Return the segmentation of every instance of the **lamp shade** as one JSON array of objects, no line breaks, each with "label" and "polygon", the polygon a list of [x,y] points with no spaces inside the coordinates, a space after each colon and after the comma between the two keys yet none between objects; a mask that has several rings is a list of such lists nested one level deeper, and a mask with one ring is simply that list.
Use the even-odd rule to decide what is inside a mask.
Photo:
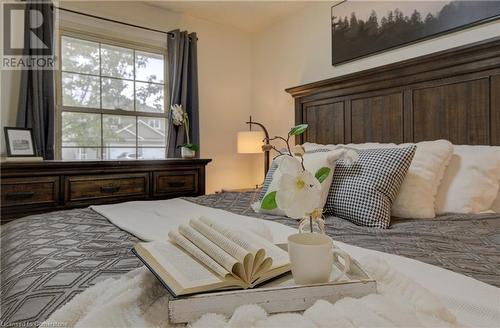
[{"label": "lamp shade", "polygon": [[263,144],[264,134],[262,131],[247,131],[243,132],[238,132],[237,137],[237,153],[262,153],[262,148]]}]

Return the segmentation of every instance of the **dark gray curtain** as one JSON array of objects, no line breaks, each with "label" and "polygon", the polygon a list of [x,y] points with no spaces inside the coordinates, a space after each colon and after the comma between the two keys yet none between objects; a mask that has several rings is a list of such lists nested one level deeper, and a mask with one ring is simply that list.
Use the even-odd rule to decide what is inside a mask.
[{"label": "dark gray curtain", "polygon": [[[199,146],[199,119],[198,86],[197,49],[197,38],[196,33],[189,33],[185,31],[175,30],[170,32],[167,43],[168,59],[169,91],[171,105],[177,104],[182,105],[183,109],[187,112],[190,122],[190,142]],[[183,127],[174,126],[169,114],[168,131],[168,146],[167,157],[180,157],[180,151],[177,146],[186,143],[186,135]]]},{"label": "dark gray curtain", "polygon": [[[54,159],[54,88],[53,71],[50,69],[31,69],[21,71],[21,81],[20,98],[17,119],[17,127],[32,128],[37,154],[45,159]],[[43,16],[43,24],[35,32],[39,39],[51,49],[54,49],[54,18],[53,7],[54,6],[30,1],[26,3],[25,20],[26,27],[24,40],[25,48],[23,52],[23,56],[32,56],[47,55],[47,49],[31,49],[30,44],[30,34],[32,30],[27,27],[32,26],[39,26],[35,22],[31,22],[31,19],[37,19],[37,15],[29,15],[30,10],[37,10],[41,12]]]}]

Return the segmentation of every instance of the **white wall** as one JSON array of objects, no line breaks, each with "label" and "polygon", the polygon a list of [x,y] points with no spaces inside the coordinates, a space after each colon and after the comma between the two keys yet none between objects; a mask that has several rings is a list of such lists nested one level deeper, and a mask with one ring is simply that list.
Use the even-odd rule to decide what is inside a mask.
[{"label": "white wall", "polygon": [[[137,2],[84,2],[62,1],[59,6],[66,8],[166,31],[178,28],[198,32],[198,54],[199,84],[201,157],[214,159],[207,167],[207,193],[222,188],[233,188],[246,187],[255,184],[256,177],[253,176],[252,163],[246,155],[237,155],[236,150],[236,132],[246,128],[244,123],[247,119],[251,109],[251,36],[237,29],[194,18]],[[19,80],[9,71],[2,75],[2,119],[2,127],[7,124],[14,124],[19,88]],[[111,24],[114,28],[113,36],[124,38],[137,37],[138,32],[121,25]],[[109,23],[95,21],[92,30],[109,29]]]},{"label": "white wall", "polygon": [[490,38],[500,35],[500,21],[482,25],[402,48],[379,54],[335,67],[331,63],[331,7],[334,2],[318,2],[311,5],[301,12],[286,19],[254,36],[253,51],[254,97],[253,113],[255,118],[264,121],[269,126],[270,134],[285,135],[294,123],[294,107],[293,98],[283,90],[286,88],[299,85],[370,68],[409,58],[418,56],[473,42]]}]

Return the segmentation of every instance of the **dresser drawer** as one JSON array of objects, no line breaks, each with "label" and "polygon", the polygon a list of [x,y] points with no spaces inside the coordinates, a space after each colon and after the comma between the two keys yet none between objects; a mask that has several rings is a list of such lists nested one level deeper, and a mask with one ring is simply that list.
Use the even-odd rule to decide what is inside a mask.
[{"label": "dresser drawer", "polygon": [[154,195],[157,196],[167,195],[174,196],[180,196],[188,194],[192,195],[197,194],[199,190],[198,181],[198,175],[199,175],[197,170],[188,170],[184,171],[160,171],[154,172]]},{"label": "dresser drawer", "polygon": [[66,177],[65,186],[65,200],[68,202],[83,201],[87,200],[117,198],[124,198],[136,196],[147,196],[149,193],[149,173],[134,173],[132,174],[100,175],[78,176],[70,176]]},{"label": "dresser drawer", "polygon": [[59,177],[35,177],[33,178],[5,178],[1,180],[1,206],[6,207],[18,205],[24,205],[57,203],[59,191]]}]

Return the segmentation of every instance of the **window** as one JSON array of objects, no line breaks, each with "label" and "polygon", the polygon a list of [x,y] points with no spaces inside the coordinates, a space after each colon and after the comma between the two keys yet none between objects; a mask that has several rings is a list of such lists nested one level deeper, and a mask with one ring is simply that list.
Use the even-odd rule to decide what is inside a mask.
[{"label": "window", "polygon": [[61,138],[60,143],[62,159],[76,160],[123,159],[154,159],[165,158],[166,142],[166,122],[167,112],[165,108],[165,57],[163,53],[121,46],[67,36],[61,36],[61,45],[60,97],[61,111]]},{"label": "window", "polygon": [[148,118],[147,123],[150,127],[158,129],[160,127],[161,123],[161,121],[156,119],[149,119]]}]

